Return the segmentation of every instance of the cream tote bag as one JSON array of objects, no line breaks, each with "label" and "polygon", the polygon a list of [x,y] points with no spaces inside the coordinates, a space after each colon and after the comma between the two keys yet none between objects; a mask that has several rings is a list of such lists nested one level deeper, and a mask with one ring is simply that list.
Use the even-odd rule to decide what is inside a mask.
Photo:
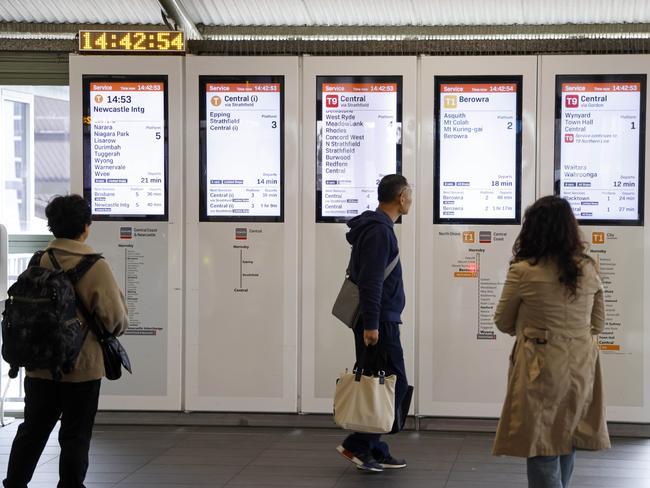
[{"label": "cream tote bag", "polygon": [[389,433],[392,429],[395,419],[395,391],[396,375],[365,376],[360,373],[342,373],[337,381],[334,402],[334,419],[336,424],[347,430],[368,433]]}]

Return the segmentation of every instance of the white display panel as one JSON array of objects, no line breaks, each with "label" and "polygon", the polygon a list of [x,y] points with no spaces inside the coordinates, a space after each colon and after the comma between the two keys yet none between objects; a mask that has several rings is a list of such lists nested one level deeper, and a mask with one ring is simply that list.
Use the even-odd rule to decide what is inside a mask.
[{"label": "white display panel", "polygon": [[199,115],[201,136],[201,221],[231,220],[282,221],[283,212],[283,77],[250,77],[240,78],[203,76],[199,80],[203,102]]},{"label": "white display panel", "polygon": [[460,223],[483,222],[518,223],[520,218],[521,129],[521,76],[509,77],[490,77],[479,76],[475,77],[435,77],[436,161],[435,185],[436,189],[434,218],[437,223]]},{"label": "white display panel", "polygon": [[[134,140],[132,132],[121,140],[124,164],[133,168],[150,168],[156,156],[138,148],[141,142],[148,152],[153,147],[165,147],[165,181],[174,182],[168,188],[165,213],[161,215],[129,214],[94,215],[87,244],[103,254],[127,300],[131,324],[128,332],[120,339],[129,354],[133,368],[133,374],[124,373],[120,380],[103,382],[100,403],[100,409],[123,410],[182,410],[181,392],[184,278],[182,264],[184,251],[183,226],[183,158],[184,138],[183,59],[157,56],[87,56],[70,55],[70,161],[71,192],[84,193],[90,202],[90,126],[88,122],[90,102],[90,83],[136,83],[145,85],[163,83],[165,105],[172,117],[167,118],[161,138],[164,146],[150,146],[150,141]],[[139,118],[134,121],[141,138],[149,137],[151,131],[161,120],[146,122]],[[131,105],[147,109],[159,102],[144,104],[131,97]],[[131,202],[146,202],[147,194],[136,196],[134,191]],[[116,131],[131,131],[130,127],[115,127]],[[149,100],[157,100],[155,93]]]},{"label": "white display panel", "polygon": [[332,77],[318,76],[317,81],[316,119],[317,143],[316,151],[317,179],[317,220],[324,222],[344,221],[363,212],[377,207],[377,184],[386,174],[401,173],[401,77]]},{"label": "white display panel", "polygon": [[[599,339],[608,421],[635,422],[650,422],[650,349],[649,319],[650,315],[650,302],[644,298],[650,277],[650,262],[647,258],[650,239],[650,227],[642,225],[642,221],[581,218],[574,205],[588,253],[596,262],[603,282],[605,302],[605,328]],[[569,100],[570,107],[562,107],[561,102],[566,103],[566,96],[562,97],[561,83],[587,84],[616,82],[617,86],[640,82],[643,97],[645,81],[650,71],[650,55],[609,55],[605,56],[541,56],[541,67],[538,111],[540,124],[538,143],[539,195],[562,194],[561,180],[587,183],[596,181],[627,161],[631,164],[632,156],[621,146],[615,155],[610,148],[625,136],[624,130],[633,131],[630,124],[621,124],[623,114],[634,116],[638,108],[629,106],[629,112],[623,113],[620,105],[608,114],[598,113],[603,107],[586,107],[581,104],[601,104],[605,101],[577,99],[578,108],[591,115],[592,123],[582,123],[588,117],[578,118],[579,123],[567,124],[560,116],[575,110],[575,98]],[[586,169],[565,169],[570,172],[599,173],[597,179],[584,175],[560,174],[560,151],[570,147],[577,162],[565,162],[589,167]],[[640,159],[638,192],[640,216],[649,203],[644,189],[648,184],[644,161]],[[569,94],[585,93],[590,97],[607,95],[607,104],[612,102],[611,92],[595,91],[596,86],[584,87],[593,89]],[[639,102],[641,124],[645,118],[646,104],[645,100]],[[639,148],[648,147],[647,131],[639,141]],[[593,186],[570,187],[574,191],[592,191]],[[561,143],[566,134],[574,135],[573,142]],[[570,125],[585,131],[563,131]],[[594,142],[600,139],[610,139],[609,143]],[[620,187],[627,191],[635,191],[634,187]],[[599,196],[586,193],[590,200]],[[633,94],[623,99],[631,100],[637,96]],[[626,95],[629,90],[616,90]],[[635,144],[629,137],[628,141],[633,148]]]},{"label": "white display panel", "polygon": [[[354,341],[352,332],[331,314],[331,309],[344,277],[350,254],[350,246],[345,237],[348,228],[345,224],[349,217],[320,217],[317,210],[321,204],[317,159],[317,120],[322,119],[317,114],[323,107],[321,82],[334,83],[398,83],[398,99],[402,100],[402,120],[397,109],[398,119],[403,124],[402,139],[398,138],[390,153],[393,160],[400,153],[400,171],[413,186],[415,196],[419,192],[415,161],[417,133],[417,58],[408,56],[390,57],[318,57],[304,58],[302,76],[302,152],[303,156],[301,194],[302,201],[301,268],[301,357],[299,366],[301,390],[299,399],[301,411],[312,413],[331,413],[336,379],[343,370],[354,366]],[[417,205],[413,205],[410,212],[394,228],[399,244],[406,300],[406,306],[402,314],[401,336],[409,384],[417,385],[415,362],[415,279],[416,275],[415,258]],[[377,203],[377,172],[366,184],[372,186],[370,209],[374,210]],[[375,151],[367,147],[368,151],[362,159],[372,164]],[[398,161],[394,160],[392,171],[396,171]],[[358,209],[367,210],[368,202]]]},{"label": "white display panel", "polygon": [[619,223],[627,225],[641,224],[643,220],[643,173],[645,130],[645,75],[592,76],[556,76],[556,188],[561,196],[570,202],[577,218],[584,223]]},{"label": "white display panel", "polygon": [[93,217],[97,219],[113,218],[120,219],[165,220],[167,213],[167,138],[166,119],[167,111],[166,88],[167,78],[163,76],[155,78],[138,76],[130,77],[121,75],[101,77],[84,76],[84,189],[86,198],[90,201]]},{"label": "white display panel", "polygon": [[[298,57],[219,57],[185,56],[187,141],[185,148],[187,194],[185,276],[187,291],[185,305],[186,323],[184,385],[185,409],[200,411],[297,412],[298,312],[300,289],[298,285],[299,241],[298,216],[300,211],[299,158],[298,144],[300,131]],[[205,189],[208,181],[206,170],[213,172],[212,180],[241,180],[242,184],[231,185],[226,193],[235,193],[242,185],[248,190],[235,205],[250,213],[207,216]],[[281,206],[259,209],[258,200],[264,200]],[[215,124],[223,128],[210,131],[210,112],[214,113]],[[207,126],[198,126],[205,119]]]},{"label": "white display panel", "polygon": [[[498,417],[505,397],[509,357],[515,338],[498,331],[492,319],[502,290],[512,253],[511,248],[520,228],[514,219],[496,220],[480,212],[471,218],[437,222],[435,208],[437,199],[436,168],[436,139],[442,132],[436,123],[436,111],[444,107],[444,95],[435,84],[516,84],[521,106],[521,145],[520,212],[535,200],[535,132],[537,61],[535,56],[466,57],[423,57],[420,66],[420,103],[419,122],[420,144],[416,201],[418,212],[417,308],[418,326],[417,355],[419,376],[416,390],[418,398],[418,414],[428,416],[479,417]],[[465,144],[452,146],[450,165],[455,163],[459,168],[448,168],[448,172],[457,171],[457,181],[475,181],[481,173],[487,193],[493,191],[491,181],[509,181],[497,177],[513,172],[515,138],[504,123],[514,113],[512,92],[493,91],[468,93],[467,97],[490,98],[494,92],[504,103],[495,107],[498,112],[469,112],[455,119],[470,122],[458,127],[484,128],[475,139],[461,139]],[[460,110],[448,107],[447,113],[455,113]],[[448,91],[456,95],[458,104],[461,92]],[[515,185],[502,187],[508,191]],[[467,151],[461,158],[458,151]],[[469,102],[475,105],[485,102]]]}]

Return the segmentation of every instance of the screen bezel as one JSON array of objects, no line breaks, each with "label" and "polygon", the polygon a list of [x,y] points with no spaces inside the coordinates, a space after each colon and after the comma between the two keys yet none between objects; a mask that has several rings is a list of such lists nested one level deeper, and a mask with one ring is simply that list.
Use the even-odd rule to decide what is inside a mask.
[{"label": "screen bezel", "polygon": [[561,124],[562,110],[562,93],[561,89],[563,83],[605,83],[609,82],[632,83],[640,83],[639,116],[639,144],[638,167],[638,219],[588,219],[575,217],[579,224],[594,226],[600,225],[617,226],[643,226],[644,222],[645,176],[645,144],[646,116],[646,96],[647,74],[572,74],[568,75],[555,75],[555,107],[554,130],[554,195],[561,196],[561,166],[562,128]]},{"label": "screen bezel", "polygon": [[[284,222],[285,164],[285,97],[284,91],[285,83],[285,75],[238,75],[234,76],[224,75],[200,75],[198,80],[199,86],[199,211],[199,222],[257,222],[280,223]],[[279,135],[280,139],[280,212],[278,216],[261,215],[257,216],[248,214],[234,216],[208,216],[207,211],[207,140],[206,119],[207,109],[205,101],[206,97],[206,85],[212,83],[269,83],[280,84],[280,131]]]},{"label": "screen bezel", "polygon": [[333,217],[329,216],[325,217],[322,214],[323,195],[322,194],[322,160],[318,161],[318,129],[319,123],[323,123],[322,106],[323,84],[328,83],[394,83],[397,85],[396,116],[397,123],[400,124],[402,135],[396,146],[396,161],[395,174],[402,174],[402,144],[404,136],[403,117],[403,102],[402,98],[403,76],[399,75],[338,75],[334,76],[330,75],[320,75],[316,77],[316,114],[315,155],[315,189],[316,195],[315,218],[315,223],[345,223],[358,215],[343,216]]},{"label": "screen bezel", "polygon": [[[496,225],[519,225],[521,221],[521,183],[522,161],[522,119],[523,97],[523,75],[468,75],[448,76],[434,76],[434,133],[435,137],[434,156],[434,181],[433,224],[473,224]],[[516,109],[515,158],[515,218],[444,218],[440,216],[440,206],[439,202],[440,192],[440,105],[440,85],[445,84],[488,84],[491,83],[499,84],[506,83],[513,83],[517,85]]]},{"label": "screen bezel", "polygon": [[92,209],[92,191],[91,150],[91,124],[86,124],[85,120],[92,120],[90,110],[90,83],[133,82],[151,83],[155,82],[164,83],[163,97],[164,111],[164,137],[163,141],[164,147],[164,214],[92,214],[93,221],[168,221],[169,215],[169,137],[168,100],[168,75],[114,75],[82,75],[82,103],[83,117],[82,121],[83,141],[83,187],[84,197]]}]

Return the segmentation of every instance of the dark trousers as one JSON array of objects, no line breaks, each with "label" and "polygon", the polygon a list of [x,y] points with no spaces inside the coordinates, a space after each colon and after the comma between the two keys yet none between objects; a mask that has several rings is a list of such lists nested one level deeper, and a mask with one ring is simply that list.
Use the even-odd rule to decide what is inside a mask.
[{"label": "dark trousers", "polygon": [[25,400],[24,421],[19,427],[13,443],[9,460],[7,476],[3,483],[5,488],[26,488],[32,477],[37,464],[51,432],[60,418],[59,443],[61,447],[58,488],[84,488],[84,481],[88,467],[88,455],[95,416],[97,411],[101,380],[76,383],[58,382],[27,377],[25,381]]},{"label": "dark trousers", "polygon": [[[395,322],[379,322],[379,341],[375,347],[366,348],[363,338],[363,324],[359,323],[354,329],[356,358],[358,366],[365,354],[372,354],[370,360],[383,367],[387,375],[396,374],[395,402],[397,415],[397,406],[401,404],[407,392],[408,384],[406,375],[403,351],[400,339],[400,324]],[[374,457],[380,459],[390,455],[389,448],[387,444],[381,440],[381,434],[355,433],[347,437],[342,444],[344,448],[356,454],[370,454]]]}]

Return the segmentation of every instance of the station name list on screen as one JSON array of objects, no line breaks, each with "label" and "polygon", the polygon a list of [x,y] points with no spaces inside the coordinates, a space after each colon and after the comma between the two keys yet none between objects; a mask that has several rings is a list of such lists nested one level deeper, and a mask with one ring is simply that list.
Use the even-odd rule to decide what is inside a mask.
[{"label": "station name list on screen", "polygon": [[561,196],[569,201],[578,219],[593,220],[637,220],[639,216],[639,173],[641,84],[618,82],[569,82],[561,84],[561,133],[560,190]]},{"label": "station name list on screen", "polygon": [[90,87],[90,123],[91,129],[90,150],[92,182],[91,202],[93,215],[165,215],[165,133],[164,82],[91,82]]},{"label": "station name list on screen", "polygon": [[438,217],[442,219],[500,219],[507,220],[516,218],[517,164],[517,83],[441,83],[439,97],[439,116],[438,125],[439,163]]},{"label": "station name list on screen", "polygon": [[377,185],[383,176],[397,172],[397,148],[399,127],[397,116],[397,94],[398,87],[396,83],[323,83],[322,88],[321,160],[322,166],[322,217],[351,217],[369,209],[375,209],[377,202]]},{"label": "station name list on screen", "polygon": [[216,217],[237,216],[267,216],[276,217],[281,215],[281,85],[277,83],[206,83],[206,141],[207,215]]}]

